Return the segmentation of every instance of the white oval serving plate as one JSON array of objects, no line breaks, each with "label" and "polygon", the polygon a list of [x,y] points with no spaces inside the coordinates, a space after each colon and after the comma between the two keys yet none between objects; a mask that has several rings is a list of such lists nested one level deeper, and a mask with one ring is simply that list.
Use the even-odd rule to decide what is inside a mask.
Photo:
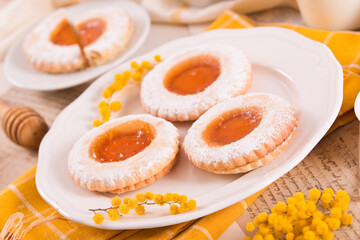
[{"label": "white oval serving plate", "polygon": [[94,79],[108,70],[124,61],[132,55],[145,41],[149,33],[151,23],[148,13],[140,6],[132,2],[126,1],[114,1],[106,1],[88,2],[76,5],[66,8],[67,13],[70,19],[72,19],[78,15],[89,10],[105,6],[117,6],[122,8],[129,13],[133,20],[134,30],[132,37],[124,50],[119,55],[116,59],[106,64],[95,67],[89,67],[83,70],[70,73],[56,74],[50,74],[41,72],[33,68],[31,64],[27,62],[22,49],[22,44],[25,38],[32,28],[22,34],[9,50],[5,58],[4,65],[4,71],[6,76],[10,83],[18,87],[27,89],[47,91],[68,88],[81,84]]},{"label": "white oval serving plate", "polygon": [[[73,182],[67,170],[67,156],[75,141],[92,127],[92,120],[99,118],[98,104],[101,100],[101,93],[113,80],[113,75],[129,68],[129,62],[125,63],[102,76],[97,80],[77,99],[59,114],[53,125],[41,144],[39,152],[39,159],[36,177],[36,185],[41,196],[58,211],[68,219],[98,228],[111,229],[134,229],[159,227],[183,222],[198,218],[222,209],[246,198],[264,188],[282,176],[303,160],[323,136],[336,118],[342,102],[342,70],[340,65],[327,47],[289,30],[278,28],[265,27],[248,29],[216,30],[170,42],[157,49],[134,60],[139,61],[151,59],[153,55],[160,54],[164,59],[182,49],[199,44],[213,43],[230,45],[242,49],[248,56],[253,64],[254,80],[249,92],[265,92],[275,94],[290,102],[296,110],[300,122],[293,141],[283,153],[268,164],[245,174],[225,175],[218,175],[194,167],[186,157],[183,151],[180,152],[179,161],[168,174],[155,183],[136,191],[123,194],[119,197],[134,197],[137,192],[151,191],[157,193],[175,192],[187,195],[198,202],[198,210],[170,216],[167,207],[159,207],[149,206],[145,215],[141,216],[129,214],[117,221],[106,220],[100,225],[94,224],[89,208],[105,208],[110,206],[110,200],[115,195],[87,191]],[[138,96],[139,84],[131,83],[113,97],[122,101],[124,107],[116,116],[143,112]],[[191,123],[176,123],[183,139]]]}]

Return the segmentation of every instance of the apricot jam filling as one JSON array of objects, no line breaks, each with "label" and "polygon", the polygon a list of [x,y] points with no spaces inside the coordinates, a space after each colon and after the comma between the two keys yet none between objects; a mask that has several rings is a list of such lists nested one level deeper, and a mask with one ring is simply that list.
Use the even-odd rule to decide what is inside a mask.
[{"label": "apricot jam filling", "polygon": [[196,94],[205,90],[209,86],[217,79],[220,74],[221,70],[219,61],[214,57],[206,55],[202,55],[195,57],[191,58],[179,63],[170,69],[166,75],[164,80],[164,84],[165,88],[171,92],[181,95],[185,95]]},{"label": "apricot jam filling", "polygon": [[207,126],[203,132],[203,138],[209,146],[221,146],[226,145],[241,139],[253,131],[260,123],[262,119],[262,114],[258,109],[254,108],[249,108],[245,109],[237,109],[226,112],[222,114],[215,119]]},{"label": "apricot jam filling", "polygon": [[66,46],[75,44],[79,44],[79,42],[75,33],[70,24],[67,20],[63,20],[63,21],[58,24],[58,25],[51,34],[50,40],[55,44],[58,45]]},{"label": "apricot jam filling", "polygon": [[155,129],[148,123],[144,122],[140,120],[133,120],[121,124],[109,130],[105,133],[96,137],[90,145],[89,154],[93,159],[102,163],[115,162],[122,161],[127,159],[135,155],[145,149],[152,141],[155,137]]},{"label": "apricot jam filling", "polygon": [[89,45],[95,41],[102,35],[105,30],[106,26],[106,22],[99,18],[93,18],[81,23],[76,26],[76,29],[78,33],[80,41],[83,47]]}]

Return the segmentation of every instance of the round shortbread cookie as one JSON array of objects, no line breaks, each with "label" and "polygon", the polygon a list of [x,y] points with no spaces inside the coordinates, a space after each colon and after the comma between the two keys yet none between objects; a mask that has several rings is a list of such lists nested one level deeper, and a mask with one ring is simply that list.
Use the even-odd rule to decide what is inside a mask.
[{"label": "round shortbread cookie", "polygon": [[224,174],[228,174],[246,172],[263,165],[270,161],[284,150],[293,138],[298,122],[295,111],[290,104],[279,97],[269,94],[254,93],[236,97],[218,104],[209,110],[196,121],[189,130],[184,140],[183,147],[190,161],[194,163],[197,167],[202,168],[215,173]]},{"label": "round shortbread cookie", "polygon": [[[168,172],[175,163],[179,148],[179,142],[180,136],[175,126],[171,123],[163,119],[146,114],[130,115],[109,121],[100,126],[89,131],[76,142],[69,154],[68,161],[68,169],[72,177],[76,183],[85,188],[92,191],[109,192],[114,192],[118,193],[133,190],[147,185],[157,180]],[[139,151],[133,151],[130,156],[120,160],[115,160],[107,158],[102,158],[107,154],[121,156],[125,155],[127,151],[121,152],[115,149],[121,146],[126,150],[134,146],[129,146],[129,139],[132,138],[133,144],[144,144],[135,137],[140,136],[145,132],[150,136],[145,140],[152,139]],[[125,136],[129,138],[124,139],[120,138]],[[131,135],[135,130],[135,135]],[[118,145],[120,140],[122,145]]]},{"label": "round shortbread cookie", "polygon": [[[140,97],[143,107],[147,113],[172,121],[182,121],[195,120],[210,108],[220,102],[245,93],[249,88],[252,82],[252,67],[250,62],[243,52],[237,48],[221,45],[201,45],[180,52],[166,59],[158,65],[144,77],[141,88]],[[204,77],[199,80],[191,78],[204,74],[206,77],[209,72],[213,75],[213,80],[209,83],[195,82],[208,80]],[[182,90],[182,82],[186,82],[189,85],[195,85],[194,90],[188,89]],[[186,73],[188,77],[185,81],[178,80],[180,75]],[[175,78],[177,82],[175,86],[180,89],[180,93],[171,85]],[[204,66],[210,69],[199,69]]]}]

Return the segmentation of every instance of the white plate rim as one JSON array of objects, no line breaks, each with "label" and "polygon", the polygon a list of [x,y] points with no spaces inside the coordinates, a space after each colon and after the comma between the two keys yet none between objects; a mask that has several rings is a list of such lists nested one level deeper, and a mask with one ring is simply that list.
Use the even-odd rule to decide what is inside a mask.
[{"label": "white plate rim", "polygon": [[[142,28],[141,34],[132,47],[127,46],[123,52],[117,58],[110,62],[96,67],[99,70],[94,70],[94,73],[86,75],[89,68],[71,73],[59,74],[51,74],[43,73],[33,69],[28,75],[35,77],[38,75],[47,75],[51,78],[55,77],[55,79],[49,79],[49,81],[54,80],[52,83],[44,84],[33,84],[33,82],[26,82],[17,80],[15,76],[12,73],[13,70],[19,69],[19,66],[11,64],[11,59],[17,51],[22,51],[22,43],[27,34],[43,19],[30,26],[29,28],[25,29],[11,46],[6,55],[4,61],[4,74],[8,81],[13,85],[17,87],[31,90],[46,91],[60,90],[76,86],[90,81],[98,77],[117,65],[118,65],[125,61],[130,57],[142,46],[149,34],[151,26],[151,22],[149,14],[145,10],[145,9],[136,3],[126,0],[122,1],[114,0],[109,0],[105,1],[94,1],[86,2],[64,8],[68,11],[78,11],[77,9],[85,7],[91,9],[93,5],[101,3],[108,5],[112,5],[115,4],[127,10],[130,8],[134,8],[138,14],[140,14],[142,18]],[[76,74],[80,73],[81,78],[67,82],[66,77],[74,73]],[[27,62],[28,67],[32,68],[31,64]]]},{"label": "white plate rim", "polygon": [[[335,120],[342,104],[343,88],[343,84],[342,79],[343,75],[341,66],[328,47],[318,42],[312,40],[292,31],[285,29],[273,27],[257,27],[259,28],[243,29],[240,30],[244,35],[249,34],[267,34],[299,42],[305,47],[315,49],[328,57],[334,68],[332,69],[335,73],[337,79],[335,88],[337,91],[334,101],[334,105],[328,119],[309,141],[296,157],[296,161],[289,163],[281,169],[280,174],[262,176],[260,185],[255,188],[250,189],[234,196],[212,205],[212,208],[205,208],[183,214],[169,216],[160,220],[143,222],[139,225],[131,222],[118,222],[118,224],[105,224],[97,225],[93,223],[91,218],[87,219],[79,218],[65,211],[47,196],[47,190],[42,185],[42,178],[43,166],[42,161],[43,149],[46,148],[47,140],[51,135],[51,130],[45,137],[40,147],[39,154],[39,160],[38,169],[36,175],[36,185],[41,196],[61,214],[70,220],[94,227],[106,229],[126,229],[149,228],[159,227],[171,225],[199,218],[225,208],[242,200],[252,195],[271,184],[298,164],[312,149],[322,138]],[[166,48],[172,44],[179,43],[184,39],[189,40],[197,38],[206,38],[215,35],[225,35],[232,31],[238,31],[240,29],[231,30],[227,29],[225,30],[215,30],[198,35],[175,40],[160,47],[138,58],[143,60],[143,56],[148,56],[154,53],[157,53],[160,48]],[[102,78],[105,78],[105,74],[92,84],[83,94],[60,113],[53,126],[58,124],[57,120],[74,104],[76,104],[84,95],[88,94],[99,85]]]},{"label": "white plate rim", "polygon": [[358,120],[360,120],[360,91],[357,96],[355,101],[354,108],[355,114]]}]

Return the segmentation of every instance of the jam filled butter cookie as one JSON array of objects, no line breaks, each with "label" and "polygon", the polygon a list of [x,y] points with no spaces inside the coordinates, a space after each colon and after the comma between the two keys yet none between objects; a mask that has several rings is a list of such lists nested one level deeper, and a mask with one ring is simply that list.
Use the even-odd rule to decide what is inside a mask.
[{"label": "jam filled butter cookie", "polygon": [[80,15],[72,22],[68,19],[65,9],[61,9],[49,16],[30,32],[23,43],[23,48],[26,58],[33,66],[37,70],[50,73],[63,73],[70,72],[82,69],[88,66],[96,66],[107,62],[114,59],[126,46],[133,32],[133,25],[132,18],[121,8],[115,6],[111,7],[105,7],[86,12]]},{"label": "jam filled butter cookie", "polygon": [[268,94],[248,94],[236,97],[218,104],[201,116],[192,126],[189,130],[184,140],[183,147],[190,161],[194,163],[197,167],[219,174],[228,174],[246,172],[259,167],[267,163],[282,152],[287,146],[293,138],[298,122],[295,112],[291,105],[279,97]]},{"label": "jam filled butter cookie", "polygon": [[145,76],[142,83],[140,96],[143,107],[146,112],[159,117],[172,121],[182,121],[195,120],[210,108],[219,102],[245,93],[249,88],[252,82],[252,68],[248,58],[244,55],[242,51],[236,48],[222,45],[202,45],[197,47],[185,50],[164,60]]},{"label": "jam filled butter cookie", "polygon": [[76,142],[69,154],[68,163],[68,169],[73,179],[81,186],[89,190],[94,191],[120,193],[137,189],[145,186],[157,180],[166,174],[172,167],[176,161],[179,148],[179,140],[180,136],[175,126],[163,119],[146,114],[139,115],[130,115],[113,120],[93,129],[88,132]]}]

